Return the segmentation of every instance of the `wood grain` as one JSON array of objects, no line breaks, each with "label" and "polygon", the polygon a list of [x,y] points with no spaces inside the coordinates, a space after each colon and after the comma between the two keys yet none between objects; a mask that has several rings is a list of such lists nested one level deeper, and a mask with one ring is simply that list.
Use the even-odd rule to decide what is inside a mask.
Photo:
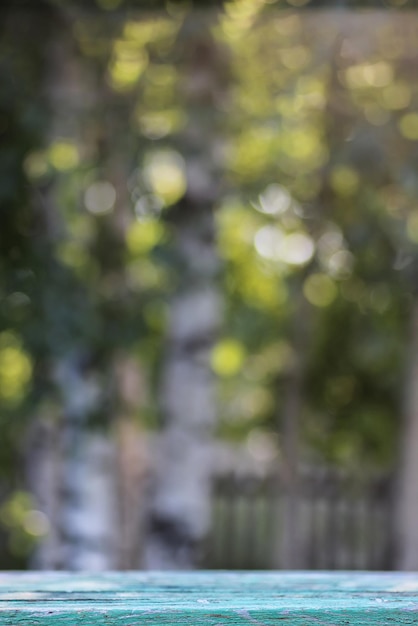
[{"label": "wood grain", "polygon": [[196,626],[275,625],[310,626],[377,625],[418,624],[418,574],[406,573],[290,572],[258,573],[246,572],[132,573],[79,574],[30,572],[26,573],[0,573],[0,624],[11,626],[77,625],[160,626],[179,625]]}]

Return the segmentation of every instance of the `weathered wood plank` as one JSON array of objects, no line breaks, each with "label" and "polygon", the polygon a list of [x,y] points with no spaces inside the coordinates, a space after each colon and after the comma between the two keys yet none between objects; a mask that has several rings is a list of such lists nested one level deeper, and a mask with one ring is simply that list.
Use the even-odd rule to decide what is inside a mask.
[{"label": "weathered wood plank", "polygon": [[32,572],[28,573],[0,573],[0,624],[11,626],[77,625],[144,626],[209,626],[240,625],[271,626],[279,624],[298,626],[377,625],[418,624],[418,574],[406,573],[337,573],[315,572],[235,573],[229,572],[157,573],[106,573],[101,575]]}]

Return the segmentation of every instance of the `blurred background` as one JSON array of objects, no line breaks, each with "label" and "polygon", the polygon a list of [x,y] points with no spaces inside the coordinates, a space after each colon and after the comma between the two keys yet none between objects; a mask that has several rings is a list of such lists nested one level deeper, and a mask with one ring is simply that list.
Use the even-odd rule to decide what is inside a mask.
[{"label": "blurred background", "polygon": [[0,9],[0,213],[0,568],[81,569],[195,568],[418,569],[418,14],[413,0],[230,0],[225,3],[129,0],[8,0]]}]

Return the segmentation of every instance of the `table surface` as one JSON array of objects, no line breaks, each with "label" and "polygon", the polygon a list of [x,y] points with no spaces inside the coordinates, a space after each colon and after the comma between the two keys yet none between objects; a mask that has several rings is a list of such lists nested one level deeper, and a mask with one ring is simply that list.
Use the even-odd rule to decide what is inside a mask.
[{"label": "table surface", "polygon": [[176,625],[199,626],[235,626],[240,625],[271,626],[279,624],[297,626],[318,626],[418,624],[418,573],[326,572],[248,572],[120,573],[86,574],[30,572],[20,573],[2,572],[0,576],[0,624],[11,626],[75,625],[162,626]]}]

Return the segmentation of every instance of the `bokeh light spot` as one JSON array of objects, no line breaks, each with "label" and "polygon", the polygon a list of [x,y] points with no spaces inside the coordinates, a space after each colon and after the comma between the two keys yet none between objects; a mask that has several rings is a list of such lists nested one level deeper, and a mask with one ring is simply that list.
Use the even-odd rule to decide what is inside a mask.
[{"label": "bokeh light spot", "polygon": [[353,268],[355,259],[352,253],[347,250],[339,250],[330,256],[328,260],[328,269],[331,275],[336,278],[343,279],[347,278],[351,275]]},{"label": "bokeh light spot", "polygon": [[331,186],[338,195],[347,196],[354,194],[357,190],[359,185],[359,177],[355,170],[347,166],[339,166],[334,168],[331,174],[330,181]]},{"label": "bokeh light spot", "polygon": [[162,150],[148,154],[145,160],[144,173],[144,177],[153,193],[160,197],[166,205],[170,205],[176,202],[184,195],[187,186],[184,160],[179,153],[173,150]]},{"label": "bokeh light spot", "polygon": [[352,88],[373,87],[383,87],[390,84],[393,79],[393,68],[391,64],[385,61],[379,61],[375,63],[366,63],[350,66],[345,73],[345,78],[348,86]]},{"label": "bokeh light spot", "polygon": [[408,216],[407,223],[407,234],[409,239],[414,242],[418,244],[418,211],[414,211]]},{"label": "bokeh light spot", "polygon": [[131,225],[127,232],[126,241],[129,252],[133,255],[145,254],[151,250],[162,240],[164,233],[164,228],[161,222],[155,219],[147,219],[138,221]]},{"label": "bokeh light spot", "polygon": [[337,288],[333,280],[325,274],[321,273],[317,273],[309,276],[305,281],[303,287],[303,291],[306,298],[313,305],[321,308],[329,306],[335,299],[337,295]]},{"label": "bokeh light spot", "polygon": [[24,161],[24,170],[27,176],[32,179],[36,179],[40,178],[45,175],[48,171],[48,161],[44,152],[42,151],[34,151],[27,155]]},{"label": "bokeh light spot", "polygon": [[59,171],[65,171],[70,170],[77,166],[79,162],[79,154],[77,146],[72,142],[68,140],[58,140],[51,145],[49,149],[49,159],[52,166]]},{"label": "bokeh light spot", "polygon": [[409,105],[411,98],[411,90],[409,86],[405,83],[401,81],[396,81],[387,86],[383,91],[382,96],[384,106],[388,109],[392,110],[396,110],[400,109],[405,108]]},{"label": "bokeh light spot", "polygon": [[19,401],[25,393],[27,386],[31,379],[32,373],[32,363],[29,356],[22,347],[20,341],[17,336],[13,333],[6,331],[0,334],[0,399],[9,404],[13,404]]},{"label": "bokeh light spot", "polygon": [[314,252],[314,244],[311,238],[306,234],[299,232],[284,234],[282,230],[275,226],[271,225],[266,225],[257,231],[254,238],[254,245],[259,255],[266,259],[280,261],[290,265],[302,265],[308,262],[311,258]]},{"label": "bokeh light spot", "polygon": [[259,211],[266,214],[275,215],[283,213],[290,207],[292,199],[289,192],[282,186],[278,184],[270,184],[259,197],[259,204],[255,206]]},{"label": "bokeh light spot", "polygon": [[274,260],[278,260],[280,257],[281,244],[284,236],[282,230],[275,226],[271,225],[266,225],[257,231],[254,238],[254,245],[259,255],[267,259]]},{"label": "bokeh light spot", "polygon": [[114,47],[114,55],[109,65],[109,76],[111,86],[117,91],[126,91],[130,89],[136,84],[148,65],[148,56],[145,50],[137,47],[130,42],[122,39],[115,42]]},{"label": "bokeh light spot", "polygon": [[43,512],[33,509],[27,512],[23,520],[23,529],[30,535],[36,537],[40,537],[44,536],[49,533],[50,525],[48,518]]},{"label": "bokeh light spot", "polygon": [[222,377],[227,377],[236,375],[242,368],[245,360],[245,351],[243,345],[235,339],[224,339],[216,344],[211,353],[211,367],[216,374]]},{"label": "bokeh light spot", "polygon": [[307,234],[295,232],[285,236],[285,237],[280,248],[279,255],[281,260],[290,265],[304,265],[312,258],[314,251],[314,242]]},{"label": "bokeh light spot", "polygon": [[85,192],[84,201],[87,210],[92,213],[98,215],[109,213],[113,208],[116,198],[116,191],[113,185],[107,181],[98,181],[91,184]]},{"label": "bokeh light spot", "polygon": [[412,140],[418,140],[418,113],[408,113],[401,117],[399,122],[399,126],[401,134],[407,139]]}]

